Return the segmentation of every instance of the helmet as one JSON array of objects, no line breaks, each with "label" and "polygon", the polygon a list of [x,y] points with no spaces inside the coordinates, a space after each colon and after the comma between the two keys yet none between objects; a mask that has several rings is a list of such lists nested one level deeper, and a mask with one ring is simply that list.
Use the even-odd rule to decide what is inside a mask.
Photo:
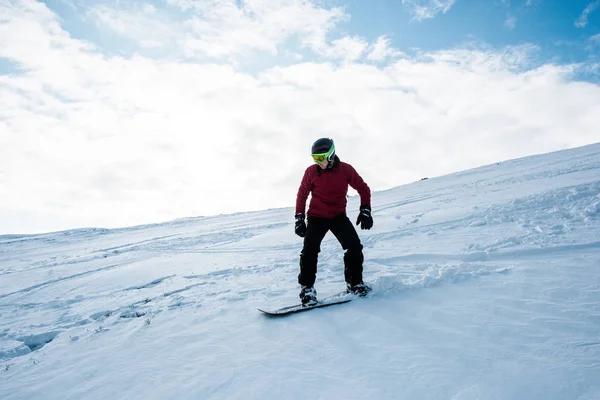
[{"label": "helmet", "polygon": [[326,160],[331,161],[335,158],[335,148],[333,140],[329,138],[321,138],[314,142],[311,149],[311,153],[315,162],[320,164]]}]

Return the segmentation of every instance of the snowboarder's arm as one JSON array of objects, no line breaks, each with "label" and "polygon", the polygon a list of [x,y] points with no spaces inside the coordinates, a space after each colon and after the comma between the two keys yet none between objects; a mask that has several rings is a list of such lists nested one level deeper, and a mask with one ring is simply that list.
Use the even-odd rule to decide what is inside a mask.
[{"label": "snowboarder's arm", "polygon": [[295,214],[305,214],[306,202],[312,186],[310,182],[310,177],[309,168],[305,172],[302,180],[297,194],[296,205],[296,209]]},{"label": "snowboarder's arm", "polygon": [[360,201],[361,206],[371,206],[371,192],[369,187],[366,183],[353,167],[349,165],[349,178],[348,182],[350,186],[358,192],[360,196],[361,202]]}]

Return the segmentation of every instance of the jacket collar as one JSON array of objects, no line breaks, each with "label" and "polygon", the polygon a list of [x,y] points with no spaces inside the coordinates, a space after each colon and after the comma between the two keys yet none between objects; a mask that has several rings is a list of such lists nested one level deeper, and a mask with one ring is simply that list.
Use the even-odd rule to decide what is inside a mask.
[{"label": "jacket collar", "polygon": [[320,176],[322,172],[333,171],[339,167],[340,161],[339,156],[335,155],[333,160],[324,170],[319,167],[319,165],[314,165],[317,170],[318,177],[319,176]]}]

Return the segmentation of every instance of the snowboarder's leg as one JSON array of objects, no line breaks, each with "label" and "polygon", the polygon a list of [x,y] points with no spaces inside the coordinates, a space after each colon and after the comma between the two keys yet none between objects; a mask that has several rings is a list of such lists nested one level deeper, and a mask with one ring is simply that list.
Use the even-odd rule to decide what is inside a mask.
[{"label": "snowboarder's leg", "polygon": [[352,223],[345,214],[335,218],[331,226],[331,230],[341,244],[343,249],[346,250],[344,257],[344,267],[345,281],[352,286],[359,284],[363,282],[362,277],[364,256],[362,251],[363,247],[359,237]]},{"label": "snowboarder's leg", "polygon": [[325,235],[329,229],[329,224],[327,219],[308,217],[307,220],[307,229],[304,239],[304,243],[302,251],[300,255],[300,273],[298,277],[299,284],[305,287],[313,287],[316,278],[318,255],[320,251],[320,245]]}]

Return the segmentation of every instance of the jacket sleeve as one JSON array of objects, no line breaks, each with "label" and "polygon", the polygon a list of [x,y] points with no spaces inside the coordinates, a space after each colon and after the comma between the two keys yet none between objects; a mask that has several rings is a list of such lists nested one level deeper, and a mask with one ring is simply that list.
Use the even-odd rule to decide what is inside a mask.
[{"label": "jacket sleeve", "polygon": [[310,179],[310,167],[305,172],[303,177],[299,188],[297,193],[296,204],[296,209],[295,214],[305,213],[306,206],[306,202],[309,194],[312,189],[312,185]]},{"label": "jacket sleeve", "polygon": [[361,206],[371,206],[371,192],[369,187],[359,174],[356,171],[352,166],[348,165],[349,176],[348,182],[351,187],[357,191],[360,196],[361,202],[360,201]]}]

